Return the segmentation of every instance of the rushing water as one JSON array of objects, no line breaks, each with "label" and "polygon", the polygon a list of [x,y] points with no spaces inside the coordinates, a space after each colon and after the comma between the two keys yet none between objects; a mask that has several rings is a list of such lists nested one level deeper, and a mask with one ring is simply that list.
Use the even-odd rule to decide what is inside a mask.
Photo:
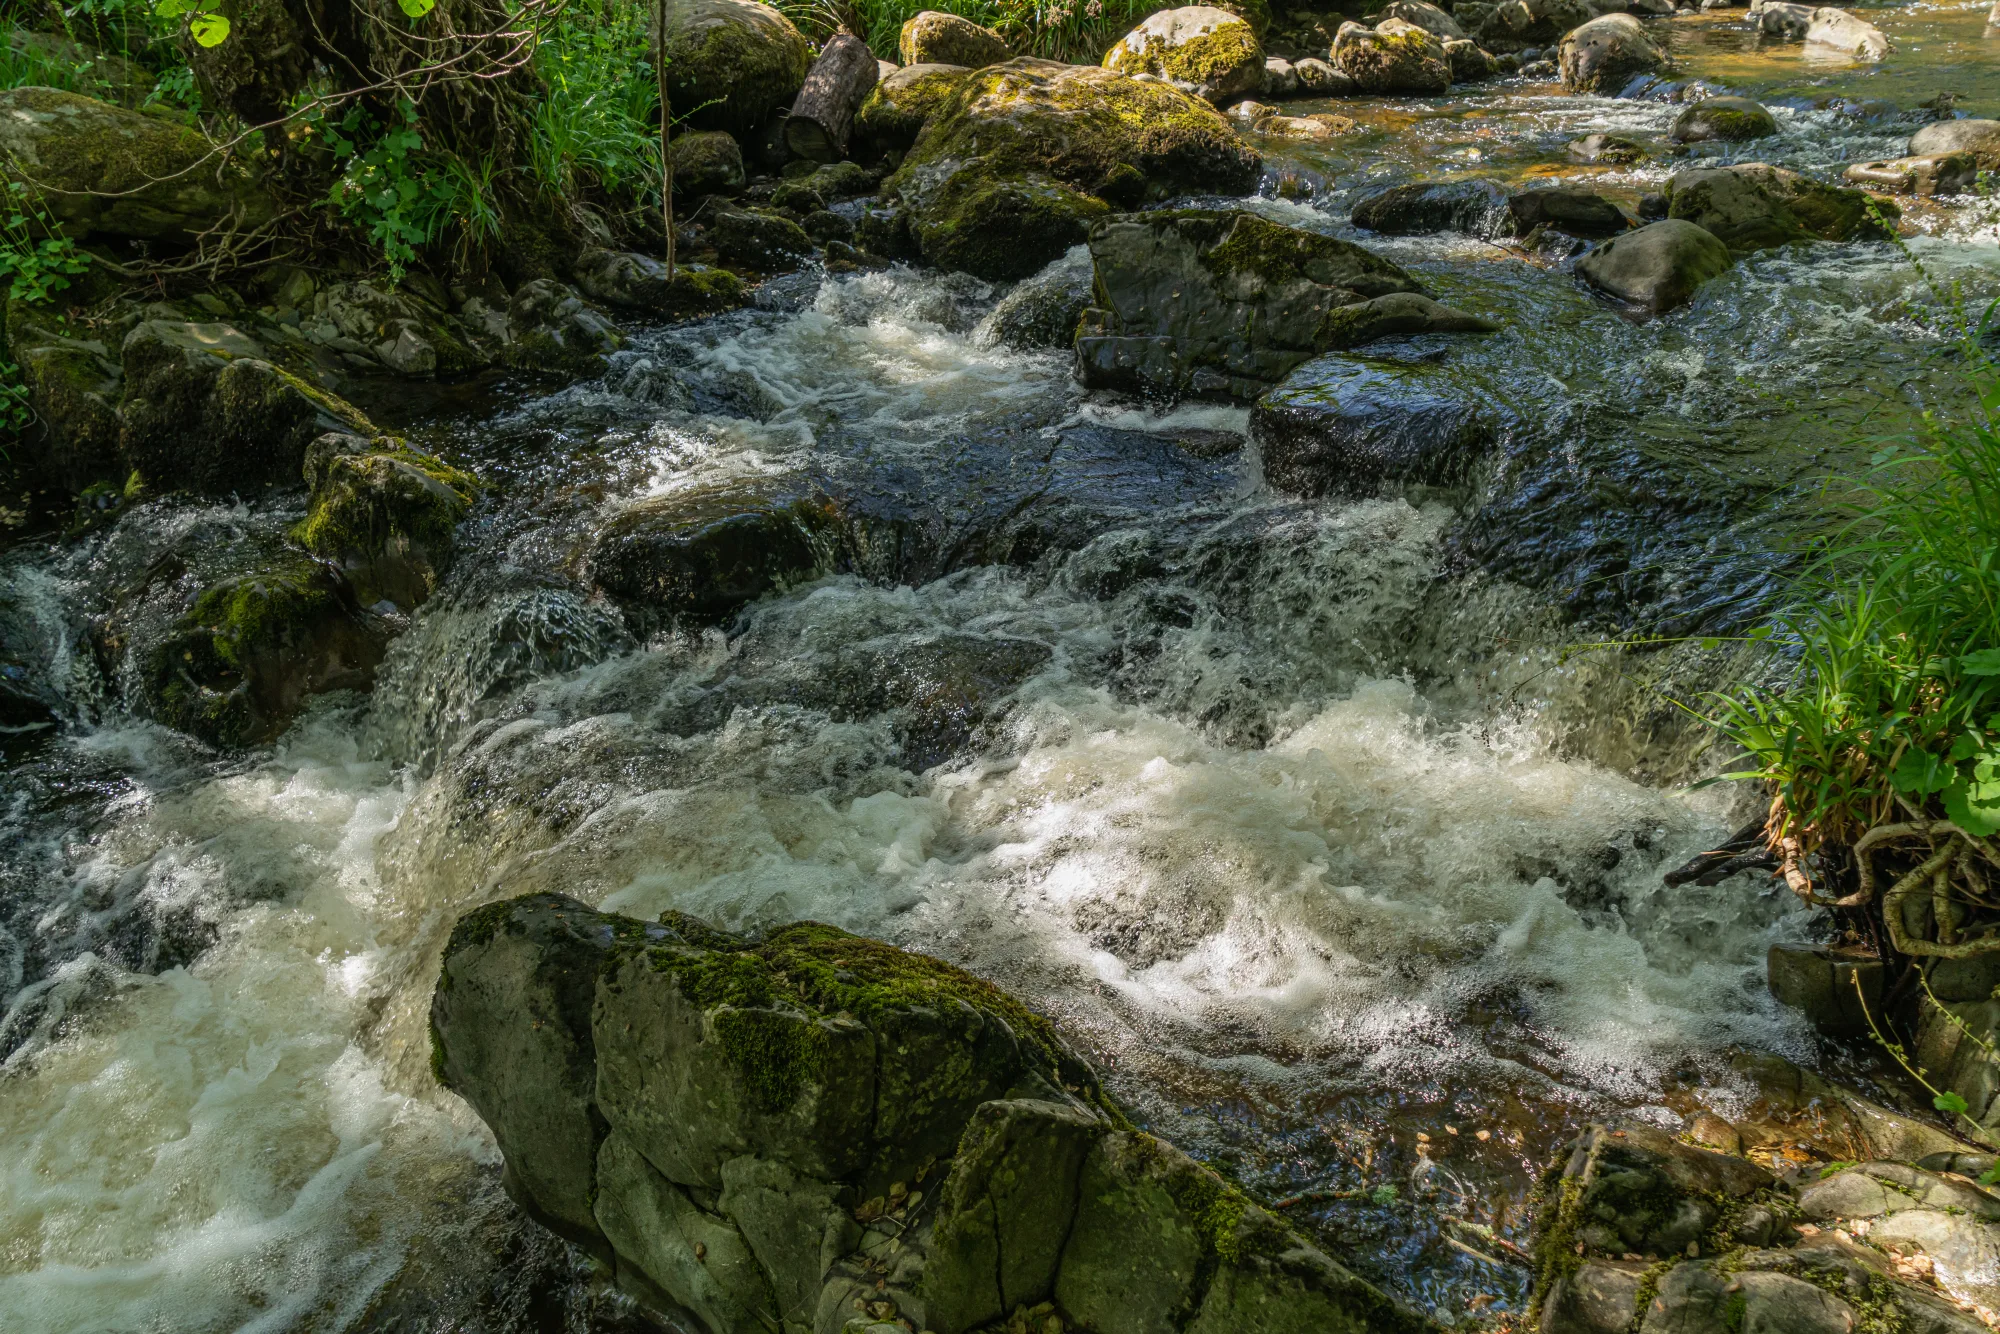
[{"label": "rushing water", "polygon": [[[172,540],[273,530],[280,507],[157,502],[93,538],[9,554],[7,616],[68,708],[68,727],[8,740],[0,903],[0,1329],[608,1328],[630,1318],[505,1203],[484,1128],[430,1081],[424,1017],[441,942],[457,912],[493,897],[547,887],[631,914],[676,907],[733,927],[812,917],[941,954],[999,981],[1054,1015],[1145,1119],[1271,1198],[1309,1187],[1398,1189],[1302,1215],[1346,1258],[1449,1317],[1518,1302],[1525,1278],[1454,1250],[1445,1218],[1521,1236],[1526,1183],[1567,1126],[1612,1109],[1659,1118],[1722,1082],[1734,1043],[1811,1056],[1811,1041],[1761,994],[1763,946],[1801,923],[1764,884],[1665,890],[1659,873],[1727,828],[1729,793],[1676,787],[1704,763],[1660,694],[1718,683],[1741,663],[1691,644],[1633,660],[1561,651],[1605,628],[1723,627],[1770,591],[1786,533],[1813,518],[1812,478],[1953,392],[1923,281],[1891,246],[1822,247],[1749,259],[1673,319],[1637,325],[1590,298],[1560,268],[1452,238],[1379,243],[1455,302],[1502,317],[1506,334],[1452,343],[1445,362],[1525,424],[1470,489],[1303,503],[1264,490],[1236,408],[1150,409],[1082,397],[1060,356],[998,349],[981,331],[996,290],[910,269],[772,284],[755,310],[640,338],[604,379],[477,416],[418,423],[420,439],[490,480],[449,583],[395,645],[370,698],[328,698],[271,750],[225,757],[126,714],[82,645],[85,619]],[[811,477],[922,531],[880,578],[834,577],[759,602],[728,630],[642,641],[572,579],[588,535],[634,499],[743,476]],[[1362,107],[1365,133],[1272,164],[1325,182],[1314,199],[1260,203],[1277,218],[1342,231],[1351,199],[1376,185],[1448,171],[1587,178],[1629,196],[1663,179],[1664,163],[1607,173],[1565,165],[1561,145],[1594,128],[1661,136],[1673,106],[1572,98],[1516,84],[1480,96]],[[1992,61],[1964,8],[1914,7],[1884,18],[1910,51],[1877,77],[1765,49],[1711,17],[1676,29],[1697,75],[1776,97],[1785,134],[1757,155],[1813,168],[1897,149],[1908,118],[1817,98],[1965,92],[1974,112],[2000,112]],[[1991,203],[1918,208],[1915,253],[1974,298],[2000,293]],[[1014,535],[1007,565],[963,558],[996,530]]]}]

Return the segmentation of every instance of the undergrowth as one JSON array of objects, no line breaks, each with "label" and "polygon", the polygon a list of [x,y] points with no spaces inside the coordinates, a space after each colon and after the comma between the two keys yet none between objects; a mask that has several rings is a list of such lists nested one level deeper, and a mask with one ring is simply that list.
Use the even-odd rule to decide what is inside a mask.
[{"label": "undergrowth", "polygon": [[1076,63],[1097,64],[1106,50],[1141,20],[1159,10],[1174,7],[1174,0],[1059,0],[1055,3],[1035,3],[1030,0],[782,0],[776,5],[810,35],[821,36],[845,25],[864,37],[878,56],[895,61],[902,24],[920,12],[932,10],[954,14],[997,31],[1016,53]]}]

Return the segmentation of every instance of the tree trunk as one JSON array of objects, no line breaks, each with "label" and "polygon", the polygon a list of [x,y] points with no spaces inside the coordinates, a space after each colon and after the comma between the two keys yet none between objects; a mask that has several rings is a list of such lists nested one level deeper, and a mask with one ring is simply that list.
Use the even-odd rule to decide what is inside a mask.
[{"label": "tree trunk", "polygon": [[846,155],[856,113],[880,77],[877,59],[861,39],[844,32],[832,37],[811,69],[785,123],[786,143],[794,155],[825,163],[837,162]]}]

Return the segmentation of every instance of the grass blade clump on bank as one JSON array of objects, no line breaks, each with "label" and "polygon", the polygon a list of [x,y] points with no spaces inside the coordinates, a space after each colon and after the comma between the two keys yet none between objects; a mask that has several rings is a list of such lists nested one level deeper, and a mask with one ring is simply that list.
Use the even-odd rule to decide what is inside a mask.
[{"label": "grass blade clump on bank", "polygon": [[[1846,522],[1819,548],[1800,579],[1793,610],[1775,629],[1798,656],[1797,679],[1784,690],[1747,688],[1721,701],[1715,724],[1750,757],[1739,777],[1761,780],[1773,791],[1767,831],[1793,889],[1811,901],[1860,908],[1877,900],[1879,868],[1895,876],[1880,904],[1891,940],[1904,954],[1959,954],[2000,947],[2000,857],[1992,837],[2000,831],[2000,373],[1975,336],[1961,342],[1973,396],[1964,410],[1947,418],[1927,413],[1914,439],[1878,454],[1865,474],[1844,483]],[[1931,904],[1911,923],[1900,901],[1921,890]],[[1975,918],[1994,922],[1991,942]]]}]

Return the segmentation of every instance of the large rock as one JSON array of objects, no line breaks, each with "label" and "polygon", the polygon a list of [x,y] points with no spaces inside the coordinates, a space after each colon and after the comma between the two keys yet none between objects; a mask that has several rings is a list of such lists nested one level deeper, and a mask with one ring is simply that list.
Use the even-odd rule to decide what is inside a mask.
[{"label": "large rock", "polygon": [[472,476],[392,439],[377,444],[356,436],[330,433],[312,442],[304,472],[312,493],[307,516],[295,532],[302,546],[339,567],[361,606],[409,613],[429,597],[456,554],[455,528],[468,512],[478,487]]},{"label": "large rock", "polygon": [[1451,83],[1451,68],[1441,38],[1419,26],[1397,19],[1387,19],[1372,29],[1356,22],[1343,22],[1332,45],[1330,59],[1337,71],[1351,79],[1357,91],[1368,94],[1428,94],[1446,92]]},{"label": "large rock", "polygon": [[1729,1211],[1775,1189],[1777,1182],[1770,1172],[1745,1159],[1698,1148],[1650,1126],[1631,1125],[1618,1129],[1594,1125],[1572,1143],[1561,1174],[1565,1189],[1553,1195],[1554,1218],[1541,1223],[1575,1238],[1586,1253],[1633,1254],[1656,1259],[1690,1254]]},{"label": "large rock", "polygon": [[1001,300],[979,330],[982,340],[1013,348],[1067,348],[1073,345],[1080,318],[1093,301],[1093,268],[1088,248],[1080,245],[1052,265],[1018,285]]},{"label": "large rock", "polygon": [[1624,88],[1635,77],[1658,73],[1670,64],[1665,51],[1649,36],[1641,22],[1628,14],[1607,14],[1575,29],[1563,36],[1556,56],[1565,88],[1573,92],[1613,94]]},{"label": "large rock", "polygon": [[1598,13],[1581,0],[1504,0],[1481,23],[1477,35],[1482,45],[1492,50],[1517,51],[1527,46],[1545,47],[1555,43],[1566,33],[1596,18]]},{"label": "large rock", "polygon": [[1727,271],[1733,261],[1729,248],[1704,228],[1683,220],[1666,220],[1638,228],[1594,249],[1578,263],[1577,272],[1589,285],[1656,315],[1687,303],[1701,285]]},{"label": "large rock", "polygon": [[1454,83],[1471,83],[1485,81],[1499,76],[1501,68],[1495,57],[1471,40],[1444,39],[1443,47]]},{"label": "large rock", "polygon": [[1803,40],[1810,28],[1815,7],[1807,4],[1791,3],[1787,0],[1752,0],[1749,12],[1750,20],[1763,35],[1789,40]]},{"label": "large rock", "polygon": [[1509,197],[1507,206],[1515,234],[1525,236],[1538,227],[1546,227],[1569,235],[1594,239],[1616,235],[1628,229],[1630,222],[1619,208],[1603,196],[1576,187],[1555,187],[1527,191]]},{"label": "large rock", "polygon": [[1843,241],[1884,232],[1878,213],[1893,219],[1897,208],[1887,201],[1873,200],[1862,191],[1825,184],[1789,170],[1760,163],[1747,163],[1726,167],[1683,171],[1670,178],[1666,192],[1670,218],[1692,222],[1710,231],[1738,254],[1810,239]]},{"label": "large rock", "polygon": [[1670,130],[1670,138],[1679,143],[1712,141],[1743,142],[1777,134],[1776,121],[1762,105],[1750,99],[1736,96],[1709,97],[1690,105],[1677,116]]},{"label": "large rock", "polygon": [[505,1182],[534,1215],[611,1260],[618,1283],[654,1312],[715,1334],[912,1327],[963,1334],[1056,1302],[1079,1327],[1117,1334],[1181,1327],[1198,1332],[1342,1329],[1417,1334],[1422,1324],[1209,1169],[1128,1124],[1048,1023],[996,989],[948,965],[813,923],[794,924],[757,939],[729,935],[674,912],[651,924],[594,912],[576,901],[545,893],[491,905],[463,916],[448,943],[431,1012],[435,1072],[491,1125],[506,1159]]},{"label": "large rock", "polygon": [[1110,198],[1126,208],[1144,200],[1188,193],[1241,194],[1255,187],[1262,163],[1208,103],[1159,81],[1141,81],[1099,68],[1019,58],[972,73],[930,119],[899,170],[883,186],[909,205],[912,232],[929,262],[991,279],[1027,277],[1084,239],[1089,222],[1109,211]]},{"label": "large rock", "polygon": [[1355,206],[1351,219],[1356,227],[1389,235],[1417,235],[1454,231],[1481,236],[1495,235],[1507,221],[1508,193],[1493,181],[1477,178],[1456,181],[1420,183],[1396,187],[1368,197]]},{"label": "large rock", "polygon": [[1093,229],[1090,240],[1097,296],[1105,306],[1085,313],[1076,344],[1079,377],[1088,386],[1134,390],[1170,399],[1188,393],[1253,398],[1311,355],[1394,335],[1436,330],[1487,330],[1492,325],[1424,298],[1416,281],[1395,265],[1349,242],[1276,224],[1250,213],[1183,211],[1116,220]]},{"label": "large rock", "polygon": [[997,32],[954,14],[925,10],[903,23],[899,39],[899,59],[904,67],[923,65],[950,65],[973,69],[1008,60],[1011,54],[1006,42]]},{"label": "large rock", "polygon": [[1885,59],[1893,50],[1893,44],[1881,30],[1845,10],[1831,7],[1820,7],[1812,12],[1805,37],[1806,43],[1839,50],[1858,62],[1877,62]]},{"label": "large rock", "polygon": [[1103,68],[1127,75],[1147,74],[1218,105],[1262,90],[1264,79],[1264,54],[1251,24],[1231,11],[1207,6],[1190,6],[1160,11],[1150,16],[1105,53]]},{"label": "large rock", "polygon": [[1276,489],[1295,495],[1362,494],[1406,484],[1449,485],[1463,481],[1473,464],[1495,446],[1510,423],[1495,402],[1424,363],[1403,364],[1327,356],[1301,366],[1253,405],[1249,435],[1259,451],[1266,480]]},{"label": "large rock", "polygon": [[583,294],[607,305],[643,311],[671,319],[701,318],[742,306],[748,295],[743,280],[727,270],[679,262],[670,281],[664,264],[648,255],[593,247],[578,255],[573,273]]},{"label": "large rock", "polygon": [[1866,1037],[1869,1032],[1869,1013],[1882,1014],[1883,966],[1879,960],[1818,946],[1773,944],[1767,954],[1767,985],[1774,999],[1801,1012],[1821,1031],[1840,1037]]},{"label": "large rock", "polygon": [[1936,122],[1921,128],[1911,139],[1908,150],[1912,157],[1967,152],[1974,156],[1981,170],[2000,173],[2000,120],[1963,119]]},{"label": "large rock", "polygon": [[671,141],[670,148],[674,188],[677,196],[696,197],[707,194],[734,194],[746,184],[747,176],[740,146],[732,135],[719,131],[696,131],[678,136]]},{"label": "large rock", "polygon": [[7,356],[16,363],[40,429],[22,432],[18,445],[35,470],[70,491],[80,491],[91,483],[121,478],[118,406],[124,385],[115,343],[107,343],[99,330],[72,323],[57,306],[17,300],[6,303]]},{"label": "large rock", "polygon": [[750,0],[672,0],[666,11],[666,51],[670,94],[675,110],[697,128],[725,130],[744,140],[777,111],[790,105],[801,87],[812,59],[808,43],[791,21],[773,7]]},{"label": "large rock", "polygon": [[932,113],[957,90],[971,70],[963,66],[947,64],[912,64],[901,67],[878,82],[856,114],[855,139],[875,152],[908,149],[915,141]]},{"label": "large rock", "polygon": [[1468,34],[1453,16],[1441,8],[1424,0],[1392,0],[1379,10],[1378,20],[1395,19],[1420,27],[1438,37],[1441,41],[1466,39]]},{"label": "large rock", "polygon": [[1953,152],[1856,163],[1843,170],[1843,178],[1858,188],[1930,197],[1968,193],[1975,188],[1979,168],[1977,159],[1971,152]]},{"label": "large rock", "polygon": [[92,98],[47,88],[27,87],[0,93],[0,171],[40,191],[42,203],[75,241],[99,235],[184,245],[204,233],[227,226],[244,231],[270,221],[276,208],[251,171],[233,154],[216,152],[205,136],[171,119],[127,110]]}]

